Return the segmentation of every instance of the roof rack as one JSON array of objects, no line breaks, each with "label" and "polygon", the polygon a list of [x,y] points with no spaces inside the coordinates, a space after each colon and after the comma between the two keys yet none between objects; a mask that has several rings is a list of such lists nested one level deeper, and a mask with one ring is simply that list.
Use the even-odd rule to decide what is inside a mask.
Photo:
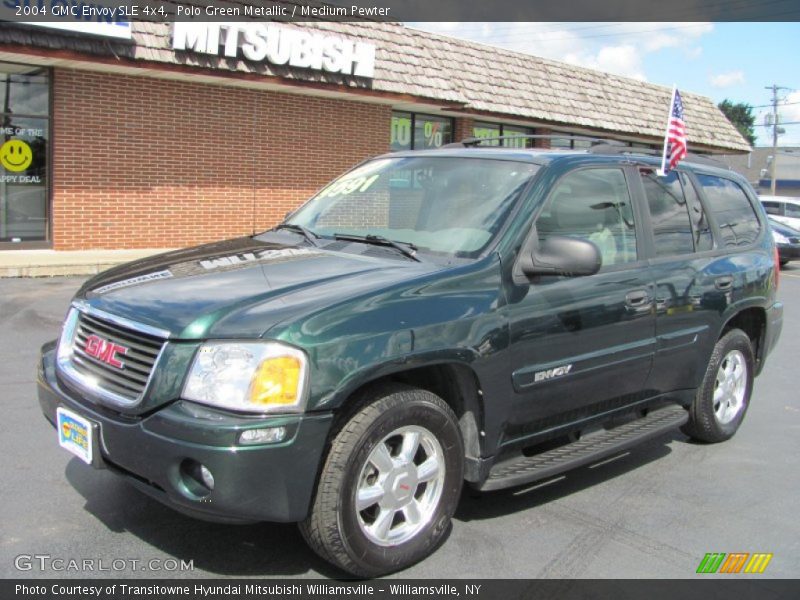
[{"label": "roof rack", "polygon": [[[635,147],[622,140],[610,138],[603,138],[588,136],[581,136],[549,134],[520,134],[518,135],[505,135],[489,137],[469,137],[458,142],[446,144],[442,148],[464,147],[462,148],[476,147],[487,142],[518,139],[566,139],[584,141],[590,141],[590,146],[586,149],[590,154],[643,154],[653,156],[658,156],[662,153],[659,149]],[[728,165],[709,156],[690,152],[687,156],[687,162],[709,165],[730,170]]]}]

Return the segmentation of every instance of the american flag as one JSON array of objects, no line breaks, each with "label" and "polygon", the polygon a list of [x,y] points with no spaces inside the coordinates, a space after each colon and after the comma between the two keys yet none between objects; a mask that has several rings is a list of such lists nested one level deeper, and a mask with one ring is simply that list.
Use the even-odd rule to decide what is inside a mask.
[{"label": "american flag", "polygon": [[686,132],[684,120],[684,109],[681,96],[676,88],[673,94],[673,99],[667,126],[664,151],[662,159],[662,173],[666,174],[675,168],[680,161],[686,157],[687,153],[687,145]]}]

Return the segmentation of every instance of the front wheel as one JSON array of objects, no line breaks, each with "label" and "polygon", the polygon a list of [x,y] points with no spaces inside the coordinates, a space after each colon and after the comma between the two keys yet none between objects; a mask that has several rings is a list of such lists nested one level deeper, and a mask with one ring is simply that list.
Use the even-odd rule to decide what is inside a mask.
[{"label": "front wheel", "polygon": [[749,404],[753,385],[754,371],[754,357],[750,339],[742,330],[732,329],[719,339],[715,346],[703,381],[689,410],[689,422],[681,429],[695,440],[711,443],[725,441],[735,434],[743,420]]},{"label": "front wheel", "polygon": [[359,400],[359,407],[335,436],[323,469],[309,517],[299,525],[304,538],[319,555],[354,576],[374,577],[402,569],[422,559],[433,551],[443,539],[459,499],[463,478],[463,446],[456,416],[442,399],[428,391],[401,385],[379,387]]}]

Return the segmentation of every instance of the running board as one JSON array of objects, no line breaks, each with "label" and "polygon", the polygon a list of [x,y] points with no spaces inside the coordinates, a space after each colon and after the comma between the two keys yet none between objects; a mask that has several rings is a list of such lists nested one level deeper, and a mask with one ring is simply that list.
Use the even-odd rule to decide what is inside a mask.
[{"label": "running board", "polygon": [[593,463],[674,429],[687,422],[689,413],[681,406],[673,405],[651,411],[645,416],[612,429],[603,431],[563,446],[528,457],[515,457],[497,464],[493,466],[487,479],[479,489],[483,491],[500,489],[528,483],[546,478],[584,465]]}]

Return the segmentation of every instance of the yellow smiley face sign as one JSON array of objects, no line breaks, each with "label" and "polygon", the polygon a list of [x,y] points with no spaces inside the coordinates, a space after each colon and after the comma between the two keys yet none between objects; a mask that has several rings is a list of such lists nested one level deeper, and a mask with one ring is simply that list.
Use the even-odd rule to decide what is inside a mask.
[{"label": "yellow smiley face sign", "polygon": [[31,165],[33,158],[31,147],[23,140],[12,139],[5,142],[0,148],[0,163],[7,171],[18,172],[24,171]]}]

